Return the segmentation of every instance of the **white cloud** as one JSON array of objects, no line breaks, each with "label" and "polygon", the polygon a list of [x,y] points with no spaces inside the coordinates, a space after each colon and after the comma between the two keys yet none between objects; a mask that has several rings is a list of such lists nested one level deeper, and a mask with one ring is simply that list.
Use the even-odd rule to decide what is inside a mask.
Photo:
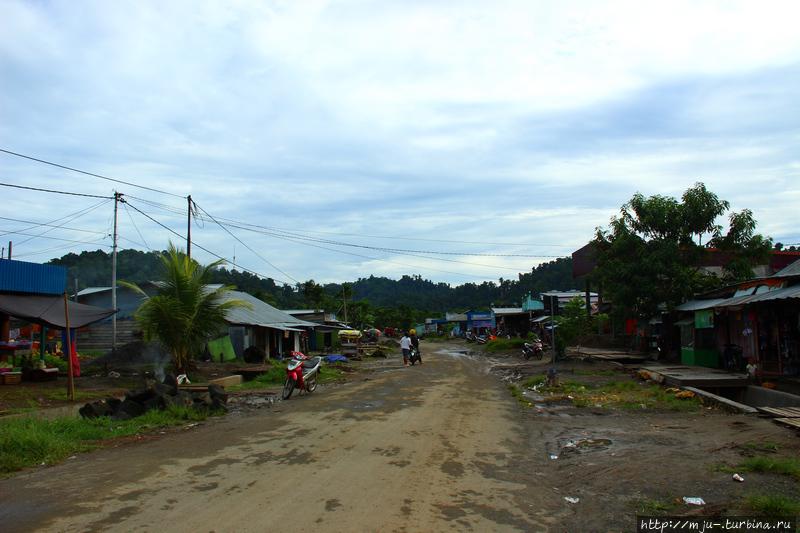
[{"label": "white cloud", "polygon": [[[752,207],[763,231],[782,239],[795,236],[800,115],[794,92],[800,80],[799,4],[795,2],[482,2],[253,1],[227,2],[4,2],[0,7],[0,146],[194,198],[212,213],[263,225],[356,234],[328,238],[371,245],[444,251],[566,253],[585,242],[635,192],[678,195],[698,179],[739,208]],[[494,265],[496,270],[411,257],[390,258],[426,270],[326,251],[257,234],[236,231],[264,255],[298,279],[337,280],[372,274],[418,273],[460,283],[464,278],[438,270],[504,277],[521,262],[511,258],[463,259]],[[0,156],[5,181],[109,195],[114,184]],[[4,213],[44,212],[51,203],[26,193],[4,191]],[[232,256],[231,238],[209,223],[195,232],[198,243]],[[150,245],[162,248],[172,235],[144,219],[137,220]],[[275,273],[259,259],[238,246],[237,257],[253,270]],[[120,186],[123,192],[182,207],[182,200]],[[182,217],[144,206],[179,233],[185,230]],[[363,235],[484,242],[486,246],[367,237]],[[74,223],[106,228],[109,214],[92,213]],[[123,235],[141,240],[128,220]],[[496,242],[539,243],[535,246],[496,246]]]}]

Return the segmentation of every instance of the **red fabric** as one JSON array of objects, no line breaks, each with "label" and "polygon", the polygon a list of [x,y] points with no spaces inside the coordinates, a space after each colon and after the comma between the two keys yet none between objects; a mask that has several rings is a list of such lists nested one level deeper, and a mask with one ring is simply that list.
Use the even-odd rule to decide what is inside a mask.
[{"label": "red fabric", "polygon": [[74,377],[80,377],[80,363],[77,354],[76,345],[73,343],[71,346],[71,352],[70,356],[72,361],[72,373]]},{"label": "red fabric", "polygon": [[625,334],[628,335],[635,335],[637,330],[637,320],[635,319],[626,319],[625,324]]}]

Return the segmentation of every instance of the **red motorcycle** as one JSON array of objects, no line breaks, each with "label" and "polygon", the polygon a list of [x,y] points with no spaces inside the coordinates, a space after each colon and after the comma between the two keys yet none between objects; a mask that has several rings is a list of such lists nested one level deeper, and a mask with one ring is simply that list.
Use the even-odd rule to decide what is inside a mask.
[{"label": "red motorcycle", "polygon": [[282,398],[285,400],[290,398],[295,388],[302,390],[304,389],[309,393],[313,392],[316,388],[317,384],[317,377],[322,361],[321,357],[309,357],[302,353],[292,351],[291,358],[287,366],[287,378],[283,390]]}]

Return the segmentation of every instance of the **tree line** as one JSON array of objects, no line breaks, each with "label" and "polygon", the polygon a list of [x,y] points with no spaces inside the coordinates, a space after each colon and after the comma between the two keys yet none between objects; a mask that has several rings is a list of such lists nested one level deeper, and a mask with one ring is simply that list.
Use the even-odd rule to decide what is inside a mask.
[{"label": "tree line", "polygon": [[[442,316],[448,311],[465,311],[471,309],[486,309],[491,306],[519,306],[527,293],[537,294],[549,290],[567,290],[579,287],[572,277],[572,259],[567,257],[543,263],[512,279],[455,285],[428,280],[418,275],[406,275],[397,280],[373,275],[352,282],[320,284],[310,280],[292,286],[279,284],[270,278],[263,278],[250,273],[218,266],[210,272],[210,282],[233,286],[281,309],[315,308],[337,313],[337,318],[344,319],[346,313],[348,322],[360,326],[365,325],[407,327],[420,323],[427,317]],[[73,287],[76,279],[78,289],[110,285],[111,255],[101,250],[67,254],[48,263],[68,268],[69,288]],[[147,252],[131,249],[118,251],[117,270],[118,279],[137,284],[159,279],[162,266],[161,257],[165,252]]]}]

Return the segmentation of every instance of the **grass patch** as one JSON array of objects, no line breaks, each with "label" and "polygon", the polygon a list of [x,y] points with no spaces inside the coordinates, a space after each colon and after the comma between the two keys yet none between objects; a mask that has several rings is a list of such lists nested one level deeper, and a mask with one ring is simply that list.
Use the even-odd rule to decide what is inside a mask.
[{"label": "grass patch", "polygon": [[618,381],[612,381],[602,385],[593,385],[576,381],[566,380],[556,386],[543,388],[542,391],[568,396],[576,407],[592,407],[613,408],[634,410],[641,409],[660,409],[685,412],[698,410],[702,404],[698,397],[688,398],[676,398],[674,394],[666,391],[663,387],[655,384],[643,384],[632,380]]},{"label": "grass patch", "polygon": [[517,385],[509,383],[507,387],[513,397],[522,405],[526,407],[532,407],[533,404],[524,396],[523,392]]},{"label": "grass patch", "polygon": [[603,370],[585,370],[579,369],[574,371],[574,375],[585,376],[606,376],[610,377],[619,375],[619,371],[609,369]]},{"label": "grass patch", "polygon": [[527,339],[521,338],[514,338],[510,339],[498,338],[494,340],[488,341],[485,346],[486,351],[493,352],[515,350],[522,348]]},{"label": "grass patch", "polygon": [[754,514],[767,517],[794,517],[800,515],[800,501],[792,498],[780,495],[750,495],[745,501],[747,506]]},{"label": "grass patch", "polygon": [[751,442],[741,445],[742,448],[753,451],[758,452],[773,453],[779,451],[779,444],[771,441],[757,442]]},{"label": "grass patch", "polygon": [[163,411],[150,411],[140,417],[123,421],[115,421],[106,417],[88,420],[80,418],[65,417],[48,420],[28,417],[0,421],[0,473],[5,474],[35,465],[56,463],[75,453],[89,450],[99,446],[104,440],[137,434],[157,428],[183,424],[189,421],[204,420],[209,414],[189,408],[173,406]]},{"label": "grass patch", "polygon": [[773,473],[792,476],[800,480],[800,459],[796,458],[785,458],[775,457],[757,456],[746,459],[739,465],[739,469],[748,472],[752,472]]},{"label": "grass patch", "polygon": [[522,388],[533,388],[539,386],[544,383],[545,383],[547,379],[545,375],[536,375],[538,376],[533,376],[522,382]]},{"label": "grass patch", "polygon": [[637,514],[653,516],[665,515],[675,510],[677,504],[671,500],[663,500],[646,498],[636,501]]},{"label": "grass patch", "polygon": [[[254,379],[241,384],[228,387],[226,389],[232,392],[272,388],[279,385],[283,385],[286,379],[286,368],[283,364],[279,366],[273,366],[265,373],[260,375]],[[344,374],[341,363],[327,365],[325,364],[321,365],[317,379],[318,383],[326,383],[338,380]]]}]

